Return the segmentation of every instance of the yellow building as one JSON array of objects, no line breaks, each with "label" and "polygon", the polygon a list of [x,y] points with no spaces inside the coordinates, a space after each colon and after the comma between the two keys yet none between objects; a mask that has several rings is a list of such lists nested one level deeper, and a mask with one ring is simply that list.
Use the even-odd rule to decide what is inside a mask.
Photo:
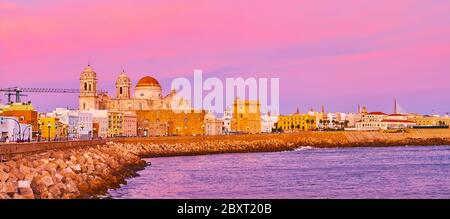
[{"label": "yellow building", "polygon": [[115,112],[109,111],[108,114],[108,136],[113,137],[121,136],[122,135],[123,121],[123,113],[121,112]]},{"label": "yellow building", "polygon": [[308,115],[310,114],[303,114],[295,113],[295,114],[283,116],[284,115],[280,115],[278,119],[277,128],[278,130],[287,131],[292,131],[296,130],[303,131],[308,131],[317,129],[316,120],[316,116]]},{"label": "yellow building", "polygon": [[38,119],[38,136],[40,136],[40,140],[48,140],[50,139],[51,141],[58,140],[62,140],[67,137],[67,127],[58,120],[60,119],[53,117],[42,117]]},{"label": "yellow building", "polygon": [[417,126],[422,126],[426,127],[435,126],[449,126],[450,122],[450,118],[448,117],[432,117],[420,116],[416,116],[412,118],[409,118],[409,120],[415,122]]},{"label": "yellow building", "polygon": [[23,124],[27,124],[31,126],[32,128],[33,135],[31,136],[36,136],[38,131],[38,126],[37,122],[38,118],[38,114],[31,103],[12,103],[14,104],[9,104],[1,107],[0,110],[0,116],[9,116],[18,118],[20,123]]},{"label": "yellow building", "polygon": [[260,105],[259,101],[253,100],[240,100],[238,97],[233,104],[233,117],[231,123],[231,130],[236,132],[249,133],[255,134],[261,132],[261,124]]},{"label": "yellow building", "polygon": [[175,135],[205,135],[205,126],[204,122],[206,113],[204,110],[197,112],[195,110],[187,111],[180,112],[178,113],[172,110],[145,110],[141,111],[136,111],[136,114],[138,126],[138,135],[146,137],[146,136]]}]

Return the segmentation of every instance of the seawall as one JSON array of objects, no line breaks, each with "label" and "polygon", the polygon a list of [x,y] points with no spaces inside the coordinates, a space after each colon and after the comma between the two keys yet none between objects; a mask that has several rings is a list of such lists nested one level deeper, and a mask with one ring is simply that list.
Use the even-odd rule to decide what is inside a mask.
[{"label": "seawall", "polygon": [[108,188],[115,188],[126,182],[125,178],[136,175],[137,170],[144,168],[146,164],[141,158],[146,157],[193,155],[225,153],[264,152],[292,150],[300,146],[327,147],[395,146],[408,145],[450,145],[450,129],[443,129],[439,130],[409,130],[405,132],[392,133],[380,132],[304,132],[296,133],[257,135],[211,136],[162,137],[146,138],[124,138],[90,141],[39,143],[15,144],[0,144],[0,155],[4,161],[0,163],[0,199],[5,198],[89,198],[105,194]]}]

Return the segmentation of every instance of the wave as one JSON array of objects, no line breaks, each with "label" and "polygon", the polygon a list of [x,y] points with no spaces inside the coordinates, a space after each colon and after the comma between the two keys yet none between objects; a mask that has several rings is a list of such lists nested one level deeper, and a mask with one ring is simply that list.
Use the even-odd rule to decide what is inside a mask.
[{"label": "wave", "polygon": [[295,151],[299,151],[313,149],[313,147],[309,146],[302,146],[293,150]]}]

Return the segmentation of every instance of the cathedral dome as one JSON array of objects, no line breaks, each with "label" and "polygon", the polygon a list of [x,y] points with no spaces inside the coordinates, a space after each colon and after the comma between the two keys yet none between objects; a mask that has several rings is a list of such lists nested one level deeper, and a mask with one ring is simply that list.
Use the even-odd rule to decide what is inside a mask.
[{"label": "cathedral dome", "polygon": [[140,87],[161,87],[159,83],[155,78],[148,76],[141,78],[138,82],[136,86],[137,88]]}]

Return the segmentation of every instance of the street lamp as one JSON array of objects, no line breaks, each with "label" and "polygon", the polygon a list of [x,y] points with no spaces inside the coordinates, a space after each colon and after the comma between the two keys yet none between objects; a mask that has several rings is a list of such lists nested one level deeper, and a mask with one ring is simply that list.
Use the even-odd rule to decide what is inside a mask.
[{"label": "street lamp", "polygon": [[55,134],[54,141],[56,141],[58,136],[57,132],[58,126],[55,121]]},{"label": "street lamp", "polygon": [[77,126],[73,127],[72,134],[72,141],[74,139],[77,133],[77,127],[75,127]]},{"label": "street lamp", "polygon": [[[84,128],[84,123],[81,123],[80,126],[82,132]],[[81,134],[83,133],[80,133],[80,137],[81,139]]]},{"label": "street lamp", "polygon": [[66,140],[68,140],[68,136],[66,128],[66,126],[64,123],[63,128],[63,134],[65,138],[66,136]]},{"label": "street lamp", "polygon": [[40,142],[42,133],[42,125],[43,125],[40,119],[38,121],[38,142]]},{"label": "street lamp", "polygon": [[48,129],[48,141],[50,142],[51,141],[50,137],[51,125],[49,121],[47,125]]}]

